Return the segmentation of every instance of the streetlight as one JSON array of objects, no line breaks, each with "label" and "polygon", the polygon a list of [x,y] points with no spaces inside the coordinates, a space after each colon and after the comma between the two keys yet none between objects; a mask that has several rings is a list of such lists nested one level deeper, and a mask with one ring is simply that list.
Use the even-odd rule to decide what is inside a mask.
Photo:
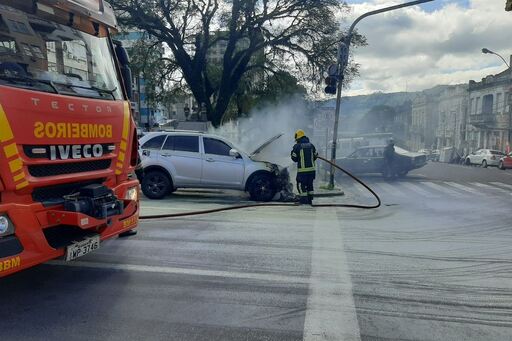
[{"label": "streetlight", "polygon": [[510,68],[510,66],[507,62],[501,55],[486,48],[483,48],[482,51],[483,54],[493,54],[497,56],[502,59],[502,60],[507,66],[507,68]]},{"label": "streetlight", "polygon": [[[337,94],[335,114],[335,119],[333,131],[333,139],[331,153],[331,162],[336,163],[336,154],[337,142],[338,128],[341,105],[341,100],[342,84],[345,70],[348,64],[349,52],[352,35],[356,25],[363,19],[370,16],[403,8],[433,1],[435,0],[417,0],[402,4],[391,6],[368,12],[360,16],[354,21],[345,37],[340,42],[338,50],[337,66],[336,70],[337,70],[336,78],[338,79],[337,90]],[[334,188],[334,174],[335,168],[331,164],[329,184],[329,188]]]},{"label": "streetlight", "polygon": [[[509,118],[508,137],[508,145],[509,145],[508,149],[510,149],[510,145],[512,137],[512,110],[509,109]],[[510,65],[507,62],[501,55],[486,48],[483,48],[482,51],[483,54],[493,54],[499,57],[504,62],[508,69],[510,69]]]}]

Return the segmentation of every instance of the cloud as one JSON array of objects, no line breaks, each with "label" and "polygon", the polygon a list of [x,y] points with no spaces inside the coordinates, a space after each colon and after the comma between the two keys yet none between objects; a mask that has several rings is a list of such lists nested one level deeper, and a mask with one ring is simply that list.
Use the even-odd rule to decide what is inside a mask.
[{"label": "cloud", "polygon": [[[497,56],[481,54],[481,48],[486,47],[500,54],[508,61],[511,53],[510,34],[512,30],[512,14],[504,10],[505,0],[439,1],[439,5],[426,9],[416,6],[378,15],[364,19],[357,27],[360,33],[366,36],[369,45],[352,50],[354,61],[361,65],[360,76],[345,93],[351,95],[371,93],[377,91],[388,92],[410,90],[420,90],[440,84],[451,84],[466,83],[471,79],[479,80],[489,74],[493,74],[503,71],[506,67]],[[364,13],[384,6],[393,5],[404,1],[369,0],[352,5],[352,12],[346,23],[351,23],[355,18]]]}]

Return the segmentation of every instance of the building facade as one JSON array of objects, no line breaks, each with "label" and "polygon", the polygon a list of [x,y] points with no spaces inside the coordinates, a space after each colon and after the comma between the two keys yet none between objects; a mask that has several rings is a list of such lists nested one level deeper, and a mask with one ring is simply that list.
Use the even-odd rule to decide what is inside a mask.
[{"label": "building facade", "polygon": [[466,135],[469,151],[473,151],[480,148],[485,148],[501,150],[505,150],[510,141],[511,129],[512,129],[511,110],[512,78],[511,69],[507,69],[501,73],[487,76],[479,82],[469,81],[468,91],[469,95],[468,111],[469,123]]},{"label": "building facade", "polygon": [[435,131],[438,124],[438,107],[439,105],[438,96],[426,92],[422,92],[413,99],[412,105],[412,109],[410,133],[410,139],[407,146],[412,150],[416,151],[422,149],[434,149],[436,145]]},{"label": "building facade", "polygon": [[467,123],[468,89],[468,85],[454,85],[446,88],[439,96],[438,115],[438,123],[436,131],[436,148],[439,149],[445,147],[454,147],[461,151],[468,147],[465,140]]}]

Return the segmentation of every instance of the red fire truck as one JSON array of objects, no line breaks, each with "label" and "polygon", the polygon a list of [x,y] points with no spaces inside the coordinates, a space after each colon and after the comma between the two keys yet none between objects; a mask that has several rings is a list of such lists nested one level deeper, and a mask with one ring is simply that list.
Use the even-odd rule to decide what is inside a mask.
[{"label": "red fire truck", "polygon": [[101,241],[137,227],[139,210],[138,202],[139,184],[132,174],[137,162],[136,128],[130,111],[131,79],[126,51],[118,44],[114,44],[111,35],[116,32],[117,23],[111,6],[102,0],[0,0],[0,277],[5,276],[55,258],[75,259],[98,248]]}]

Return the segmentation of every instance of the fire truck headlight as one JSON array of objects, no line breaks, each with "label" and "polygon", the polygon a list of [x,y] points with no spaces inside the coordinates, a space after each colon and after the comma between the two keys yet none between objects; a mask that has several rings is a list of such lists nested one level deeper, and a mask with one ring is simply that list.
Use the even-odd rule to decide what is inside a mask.
[{"label": "fire truck headlight", "polygon": [[14,225],[10,222],[9,218],[3,215],[0,215],[0,237],[14,233]]},{"label": "fire truck headlight", "polygon": [[139,190],[138,186],[136,187],[132,187],[128,189],[126,193],[125,198],[127,200],[137,201],[138,199]]}]

